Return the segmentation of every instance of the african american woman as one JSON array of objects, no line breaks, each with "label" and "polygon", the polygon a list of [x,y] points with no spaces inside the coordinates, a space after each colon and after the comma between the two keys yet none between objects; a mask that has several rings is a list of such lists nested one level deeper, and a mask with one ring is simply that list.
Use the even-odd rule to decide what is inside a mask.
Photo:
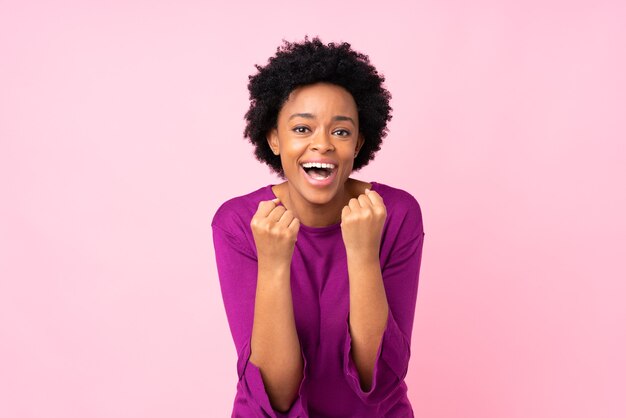
[{"label": "african american woman", "polygon": [[264,67],[256,66],[258,73],[249,77],[250,102],[244,135],[254,145],[256,159],[268,165],[285,182],[265,186],[223,202],[214,215],[212,225],[217,269],[226,313],[238,356],[238,381],[232,417],[414,417],[404,381],[408,368],[424,235],[420,205],[409,192],[376,181],[366,182],[349,177],[372,160],[387,133],[387,122],[391,119],[390,94],[383,85],[384,79],[370,63],[368,56],[353,50],[347,42],[323,44],[318,37],[307,38],[298,44],[285,41]]}]

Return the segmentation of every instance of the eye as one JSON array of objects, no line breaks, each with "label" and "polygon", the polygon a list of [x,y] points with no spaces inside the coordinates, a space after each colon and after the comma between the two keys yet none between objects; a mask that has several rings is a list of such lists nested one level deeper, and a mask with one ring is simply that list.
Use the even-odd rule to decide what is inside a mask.
[{"label": "eye", "polygon": [[340,129],[334,132],[345,132],[345,134],[343,135],[338,135],[341,136],[349,136],[350,134],[351,133],[347,130],[343,129]]},{"label": "eye", "polygon": [[297,133],[305,133],[305,131],[300,131],[303,130],[307,130],[308,128],[304,126],[298,126],[294,128],[293,127],[293,131],[295,131]]}]

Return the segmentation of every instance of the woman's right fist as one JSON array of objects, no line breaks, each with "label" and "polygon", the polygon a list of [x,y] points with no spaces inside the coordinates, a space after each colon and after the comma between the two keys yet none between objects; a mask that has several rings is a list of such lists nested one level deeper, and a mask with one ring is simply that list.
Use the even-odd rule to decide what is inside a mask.
[{"label": "woman's right fist", "polygon": [[293,212],[278,204],[279,198],[260,202],[257,210],[250,223],[256,246],[258,258],[263,258],[269,260],[291,262],[291,260],[300,224],[298,219],[294,216]]}]

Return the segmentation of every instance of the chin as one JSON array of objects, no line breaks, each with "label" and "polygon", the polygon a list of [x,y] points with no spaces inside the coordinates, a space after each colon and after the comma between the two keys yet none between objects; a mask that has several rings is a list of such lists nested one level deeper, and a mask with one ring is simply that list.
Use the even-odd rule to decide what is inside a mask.
[{"label": "chin", "polygon": [[308,201],[318,204],[325,204],[330,202],[336,195],[335,190],[317,190],[317,191],[308,189],[304,195]]}]

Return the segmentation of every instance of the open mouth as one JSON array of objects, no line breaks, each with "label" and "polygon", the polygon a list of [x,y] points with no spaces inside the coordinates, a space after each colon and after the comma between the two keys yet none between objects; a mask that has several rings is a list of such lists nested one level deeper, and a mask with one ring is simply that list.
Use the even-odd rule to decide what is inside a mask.
[{"label": "open mouth", "polygon": [[310,164],[306,163],[301,165],[306,174],[313,179],[318,180],[324,180],[328,178],[336,171],[337,167],[333,165],[325,164]]}]

